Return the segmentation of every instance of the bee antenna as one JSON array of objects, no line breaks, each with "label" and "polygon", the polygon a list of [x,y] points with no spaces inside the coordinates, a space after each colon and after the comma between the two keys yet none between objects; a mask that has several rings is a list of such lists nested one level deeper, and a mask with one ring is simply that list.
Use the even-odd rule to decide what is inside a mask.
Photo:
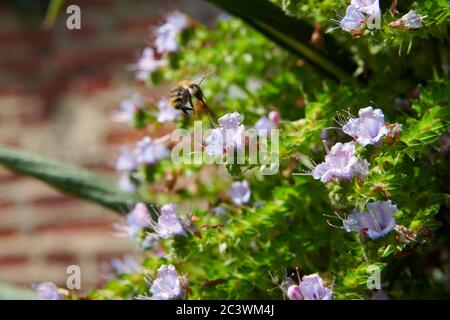
[{"label": "bee antenna", "polygon": [[203,82],[206,77],[206,74],[204,74],[200,80],[198,84],[199,85]]}]

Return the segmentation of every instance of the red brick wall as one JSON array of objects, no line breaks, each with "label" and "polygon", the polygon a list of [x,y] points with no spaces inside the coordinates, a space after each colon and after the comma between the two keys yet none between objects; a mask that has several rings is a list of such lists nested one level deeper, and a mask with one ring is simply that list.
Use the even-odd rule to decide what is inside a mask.
[{"label": "red brick wall", "polygon": [[[54,28],[46,31],[36,26],[25,26],[9,6],[2,2],[0,8],[0,143],[18,147],[67,161],[115,178],[113,167],[120,143],[135,142],[137,135],[124,125],[114,124],[110,116],[128,89],[138,86],[132,82],[133,76],[127,73],[127,66],[137,58],[146,41],[150,25],[157,25],[161,20],[161,15],[179,7],[199,19],[211,17],[211,9],[198,0],[180,1],[157,1],[79,0],[69,2],[80,6],[82,29],[70,31],[65,28],[65,9],[61,14]],[[122,222],[121,218],[106,209],[68,197],[35,180],[13,174],[0,167],[0,282],[27,284],[45,281],[53,281],[64,286],[66,277],[65,270],[70,263],[81,266],[83,289],[88,289],[102,281],[102,265],[112,258],[136,252],[132,240],[114,237],[111,226],[113,222]]]}]

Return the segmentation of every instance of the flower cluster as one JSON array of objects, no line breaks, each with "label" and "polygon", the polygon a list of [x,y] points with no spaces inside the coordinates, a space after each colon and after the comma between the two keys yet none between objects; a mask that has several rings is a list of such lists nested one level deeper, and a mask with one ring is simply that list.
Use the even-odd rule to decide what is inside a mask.
[{"label": "flower cluster", "polygon": [[219,156],[225,153],[230,152],[234,152],[235,149],[242,149],[244,145],[245,128],[242,122],[240,114],[236,112],[234,112],[225,115],[218,119],[219,127],[212,130],[210,135],[205,138],[206,149],[205,149],[207,154],[211,156]]},{"label": "flower cluster", "polygon": [[129,192],[133,192],[136,190],[135,186],[130,179],[130,175],[141,165],[155,165],[158,161],[170,156],[170,151],[162,141],[154,141],[149,137],[145,137],[136,144],[132,152],[128,147],[121,147],[121,153],[116,162],[116,170],[119,174],[119,180],[118,185],[121,190]]},{"label": "flower cluster", "polygon": [[60,300],[64,299],[58,288],[54,283],[50,282],[43,282],[45,283],[38,284],[33,286],[33,287],[36,292],[38,296],[37,299],[40,300]]},{"label": "flower cluster", "polygon": [[[338,28],[350,33],[355,38],[360,36],[364,30],[366,26],[370,24],[370,27],[382,28],[379,20],[381,17],[381,12],[379,2],[379,0],[351,0],[351,2],[347,9],[344,17],[339,17],[341,20],[333,19],[331,20],[338,24]],[[412,30],[422,28],[424,17],[412,10],[411,10],[400,18],[389,23],[388,26],[392,28]]]},{"label": "flower cluster", "polygon": [[157,221],[153,220],[147,207],[144,203],[137,203],[131,212],[126,215],[127,226],[119,229],[127,232],[129,237],[135,237],[141,233],[145,229],[153,230],[156,234],[148,234],[144,240],[150,241],[151,240],[156,240],[155,236],[158,238],[170,238],[176,236],[185,236],[186,232],[183,225],[183,221],[179,217],[176,206],[175,204],[167,204],[162,206],[159,211],[154,213],[158,216]]},{"label": "flower cluster", "polygon": [[[165,23],[156,29],[154,46],[158,55],[162,55],[164,54],[178,51],[177,37],[180,32],[188,27],[188,21],[186,16],[179,12],[176,11],[167,16]],[[136,76],[137,79],[143,81],[147,81],[152,73],[158,70],[163,66],[167,64],[166,60],[155,58],[155,53],[152,47],[148,47],[144,49],[141,57],[136,64],[132,66],[132,69],[137,71]]]}]

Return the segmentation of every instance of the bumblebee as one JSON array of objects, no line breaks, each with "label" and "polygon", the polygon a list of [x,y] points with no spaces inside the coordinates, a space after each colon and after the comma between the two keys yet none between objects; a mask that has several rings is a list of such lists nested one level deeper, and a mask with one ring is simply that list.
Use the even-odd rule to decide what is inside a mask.
[{"label": "bumblebee", "polygon": [[195,112],[192,97],[194,97],[201,102],[203,107],[209,112],[209,108],[207,107],[203,93],[200,87],[201,82],[203,81],[204,77],[197,83],[191,80],[182,80],[170,91],[169,96],[169,102],[170,106],[178,110],[181,110],[184,114],[189,115]]}]

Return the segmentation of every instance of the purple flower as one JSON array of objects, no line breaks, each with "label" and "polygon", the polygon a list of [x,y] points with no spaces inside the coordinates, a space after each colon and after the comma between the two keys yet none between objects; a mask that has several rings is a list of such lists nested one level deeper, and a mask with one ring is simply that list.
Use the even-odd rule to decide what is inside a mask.
[{"label": "purple flower", "polygon": [[181,221],[178,215],[177,209],[175,204],[166,204],[161,208],[157,223],[152,222],[152,227],[157,234],[161,238],[169,238],[175,236],[185,236],[186,234]]},{"label": "purple flower", "polygon": [[325,161],[316,166],[311,173],[314,178],[323,182],[328,182],[334,179],[340,180],[341,179],[347,179],[349,180],[356,176],[363,178],[367,175],[369,168],[369,164],[366,160],[357,158],[356,155],[356,150],[354,142],[349,142],[344,144],[338,143],[334,145],[326,156]]},{"label": "purple flower", "polygon": [[135,155],[126,147],[121,147],[120,151],[120,155],[116,163],[116,170],[120,172],[127,171],[127,172],[135,170],[137,168],[137,164]]},{"label": "purple flower", "polygon": [[141,271],[141,267],[137,261],[131,256],[130,255],[126,255],[121,259],[114,259],[110,261],[111,266],[115,273],[120,274],[131,274],[136,273]]},{"label": "purple flower", "polygon": [[211,156],[223,155],[224,151],[227,152],[231,152],[235,149],[241,149],[244,144],[245,127],[241,123],[241,117],[239,113],[235,112],[224,115],[218,120],[220,127],[212,130],[211,131],[210,135],[205,138],[206,149],[206,153]]},{"label": "purple flower", "polygon": [[156,279],[154,280],[150,289],[150,293],[152,293],[152,300],[163,300],[180,299],[184,297],[184,292],[182,288],[182,285],[174,266],[172,265],[162,265],[157,271],[158,275]]},{"label": "purple flower", "polygon": [[155,46],[158,53],[174,52],[178,51],[178,47],[177,38],[178,34],[184,29],[188,27],[188,21],[185,15],[177,11],[175,11],[168,16],[166,23],[162,25],[156,29],[156,33]]},{"label": "purple flower", "polygon": [[423,27],[423,21],[426,17],[419,14],[417,14],[415,10],[411,10],[406,14],[401,17],[401,18],[390,23],[389,24],[388,26],[394,28],[403,29],[407,29],[411,30],[416,29]]},{"label": "purple flower", "polygon": [[366,235],[373,240],[386,236],[395,227],[396,223],[394,215],[398,210],[396,206],[389,200],[387,201],[378,201],[372,202],[367,205],[367,212],[361,212],[355,211],[351,214],[343,221],[344,229],[348,232],[359,232],[363,235]]},{"label": "purple flower", "polygon": [[156,164],[157,161],[166,158],[170,156],[170,152],[167,148],[163,143],[154,141],[149,137],[145,137],[137,143],[134,151],[136,156],[136,159],[139,164]]},{"label": "purple flower", "polygon": [[287,288],[287,295],[290,300],[303,300],[303,296],[301,292],[301,290],[299,286],[295,284],[292,285]]},{"label": "purple flower", "polygon": [[133,123],[134,114],[143,106],[144,102],[141,96],[137,94],[133,94],[128,98],[121,101],[120,105],[119,110],[113,113],[113,120],[117,122],[128,123]]},{"label": "purple flower", "polygon": [[132,182],[130,178],[130,173],[137,168],[137,163],[135,155],[126,147],[122,147],[120,151],[120,155],[116,163],[116,169],[119,174],[119,178],[118,185],[121,190],[127,192],[134,192],[136,189],[135,185]]},{"label": "purple flower", "polygon": [[140,80],[144,81],[148,80],[149,76],[167,63],[163,60],[157,60],[154,56],[154,52],[152,48],[147,47],[143,51],[141,58],[138,60],[137,64],[132,66],[133,69],[137,70],[136,78]]},{"label": "purple flower", "polygon": [[136,191],[136,187],[135,185],[132,181],[130,177],[130,172],[123,171],[125,172],[119,172],[118,186],[120,190],[131,193]]},{"label": "purple flower", "polygon": [[323,280],[318,274],[312,274],[303,277],[298,285],[293,284],[289,286],[287,290],[287,294],[290,300],[332,300],[333,291],[329,288],[324,285]]},{"label": "purple flower", "polygon": [[54,283],[50,282],[43,282],[45,283],[38,284],[33,286],[38,295],[37,299],[40,300],[62,300],[62,295],[57,291],[59,291],[57,287]]},{"label": "purple flower", "polygon": [[342,128],[343,132],[353,137],[357,142],[363,146],[377,144],[381,139],[388,131],[385,124],[384,119],[383,113],[381,109],[375,109],[375,111],[372,107],[368,107],[359,110],[359,118],[351,118]]},{"label": "purple flower", "polygon": [[276,111],[271,111],[267,117],[265,116],[261,117],[256,123],[254,127],[257,131],[258,135],[262,135],[267,134],[273,129],[278,128],[281,119],[280,114]]},{"label": "purple flower", "polygon": [[144,203],[137,203],[134,208],[131,212],[127,214],[126,218],[129,228],[129,236],[132,237],[136,236],[142,229],[151,226],[151,219],[149,211]]},{"label": "purple flower", "polygon": [[157,106],[159,110],[157,117],[157,121],[161,123],[173,121],[181,114],[181,112],[169,106],[168,99],[164,98],[160,100],[159,101],[157,105]]},{"label": "purple flower", "polygon": [[362,12],[358,10],[357,6],[351,4],[347,7],[345,16],[341,20],[333,19],[330,20],[336,23],[340,26],[335,28],[340,28],[345,31],[351,33],[353,37],[359,36],[364,28],[366,18]]},{"label": "purple flower", "polygon": [[229,196],[231,197],[232,201],[235,205],[240,205],[248,203],[250,199],[251,193],[251,191],[248,182],[245,180],[241,182],[236,182],[232,183],[232,185],[229,191]]},{"label": "purple flower", "polygon": [[358,10],[372,17],[380,17],[381,13],[380,7],[379,4],[379,0],[351,0],[351,5],[355,6]]}]

